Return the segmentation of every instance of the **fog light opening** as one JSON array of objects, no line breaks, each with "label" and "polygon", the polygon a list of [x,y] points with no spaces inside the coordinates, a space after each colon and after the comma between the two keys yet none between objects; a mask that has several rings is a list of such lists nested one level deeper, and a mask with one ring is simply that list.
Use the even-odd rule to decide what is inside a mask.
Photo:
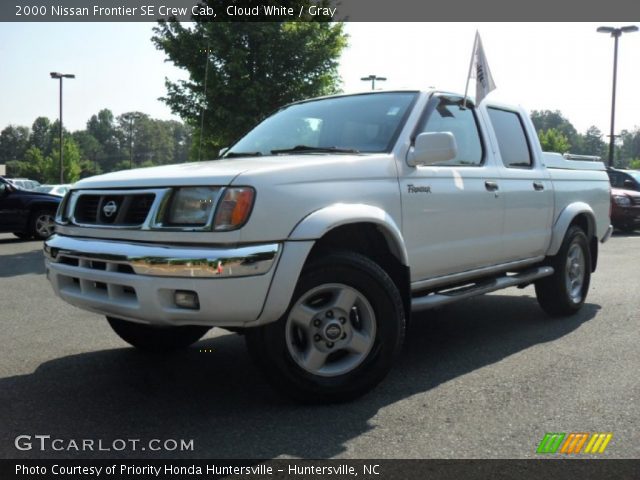
[{"label": "fog light opening", "polygon": [[174,292],[174,301],[177,307],[188,309],[198,310],[200,305],[199,304],[198,294],[193,291],[188,291],[180,290]]}]

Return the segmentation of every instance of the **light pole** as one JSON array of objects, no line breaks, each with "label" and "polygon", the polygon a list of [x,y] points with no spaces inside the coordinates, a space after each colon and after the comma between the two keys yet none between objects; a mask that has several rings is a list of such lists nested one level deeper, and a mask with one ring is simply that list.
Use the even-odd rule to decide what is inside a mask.
[{"label": "light pole", "polygon": [[379,81],[385,81],[388,79],[385,77],[379,77],[373,74],[366,77],[362,77],[360,81],[371,81],[372,89],[373,90],[375,90],[375,84],[376,80]]},{"label": "light pole", "polygon": [[597,32],[610,34],[610,36],[614,38],[614,50],[613,73],[612,100],[611,115],[609,151],[608,160],[609,167],[613,167],[614,149],[615,136],[614,132],[616,95],[617,71],[618,45],[619,37],[624,33],[629,33],[638,31],[638,27],[634,25],[630,25],[617,28],[613,27],[603,26],[597,28]]},{"label": "light pole", "polygon": [[63,78],[67,78],[71,79],[75,78],[75,74],[64,74],[56,72],[50,72],[51,79],[59,79],[59,126],[60,170],[60,184],[64,184],[63,150]]}]

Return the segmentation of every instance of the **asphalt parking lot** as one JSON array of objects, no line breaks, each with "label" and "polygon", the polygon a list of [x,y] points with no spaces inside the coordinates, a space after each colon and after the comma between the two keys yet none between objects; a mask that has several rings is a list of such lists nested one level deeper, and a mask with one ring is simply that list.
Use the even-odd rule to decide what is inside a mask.
[{"label": "asphalt parking lot", "polygon": [[[640,234],[614,236],[603,248],[586,306],[577,316],[561,320],[548,319],[537,305],[532,287],[523,290],[511,289],[456,304],[416,319],[402,358],[385,382],[364,398],[349,404],[315,407],[295,405],[272,392],[249,360],[242,337],[216,329],[188,351],[166,357],[144,355],[127,346],[113,333],[102,317],[71,307],[54,296],[45,277],[40,242],[25,242],[0,234],[0,458],[152,458],[156,457],[227,458],[534,458],[536,448],[546,432],[613,432],[613,438],[603,456],[607,458],[640,458],[640,346]],[[13,444],[18,435],[47,435],[63,439],[193,439],[193,452],[18,451]]]}]

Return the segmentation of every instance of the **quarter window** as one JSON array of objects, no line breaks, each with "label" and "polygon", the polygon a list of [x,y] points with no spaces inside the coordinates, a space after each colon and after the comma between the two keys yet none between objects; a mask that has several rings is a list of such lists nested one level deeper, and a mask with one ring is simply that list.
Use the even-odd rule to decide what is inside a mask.
[{"label": "quarter window", "polygon": [[496,135],[503,164],[509,168],[529,168],[533,166],[532,158],[528,140],[524,128],[523,122],[518,113],[494,108],[488,108],[488,112]]}]

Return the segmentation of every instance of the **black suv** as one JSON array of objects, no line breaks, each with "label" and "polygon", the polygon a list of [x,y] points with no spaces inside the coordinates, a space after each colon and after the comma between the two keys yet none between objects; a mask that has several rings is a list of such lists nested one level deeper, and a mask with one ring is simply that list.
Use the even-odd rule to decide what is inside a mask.
[{"label": "black suv", "polygon": [[21,239],[28,239],[32,237],[39,239],[46,239],[54,233],[54,220],[56,212],[62,198],[57,196],[19,189],[0,176],[0,232],[11,232]]}]

